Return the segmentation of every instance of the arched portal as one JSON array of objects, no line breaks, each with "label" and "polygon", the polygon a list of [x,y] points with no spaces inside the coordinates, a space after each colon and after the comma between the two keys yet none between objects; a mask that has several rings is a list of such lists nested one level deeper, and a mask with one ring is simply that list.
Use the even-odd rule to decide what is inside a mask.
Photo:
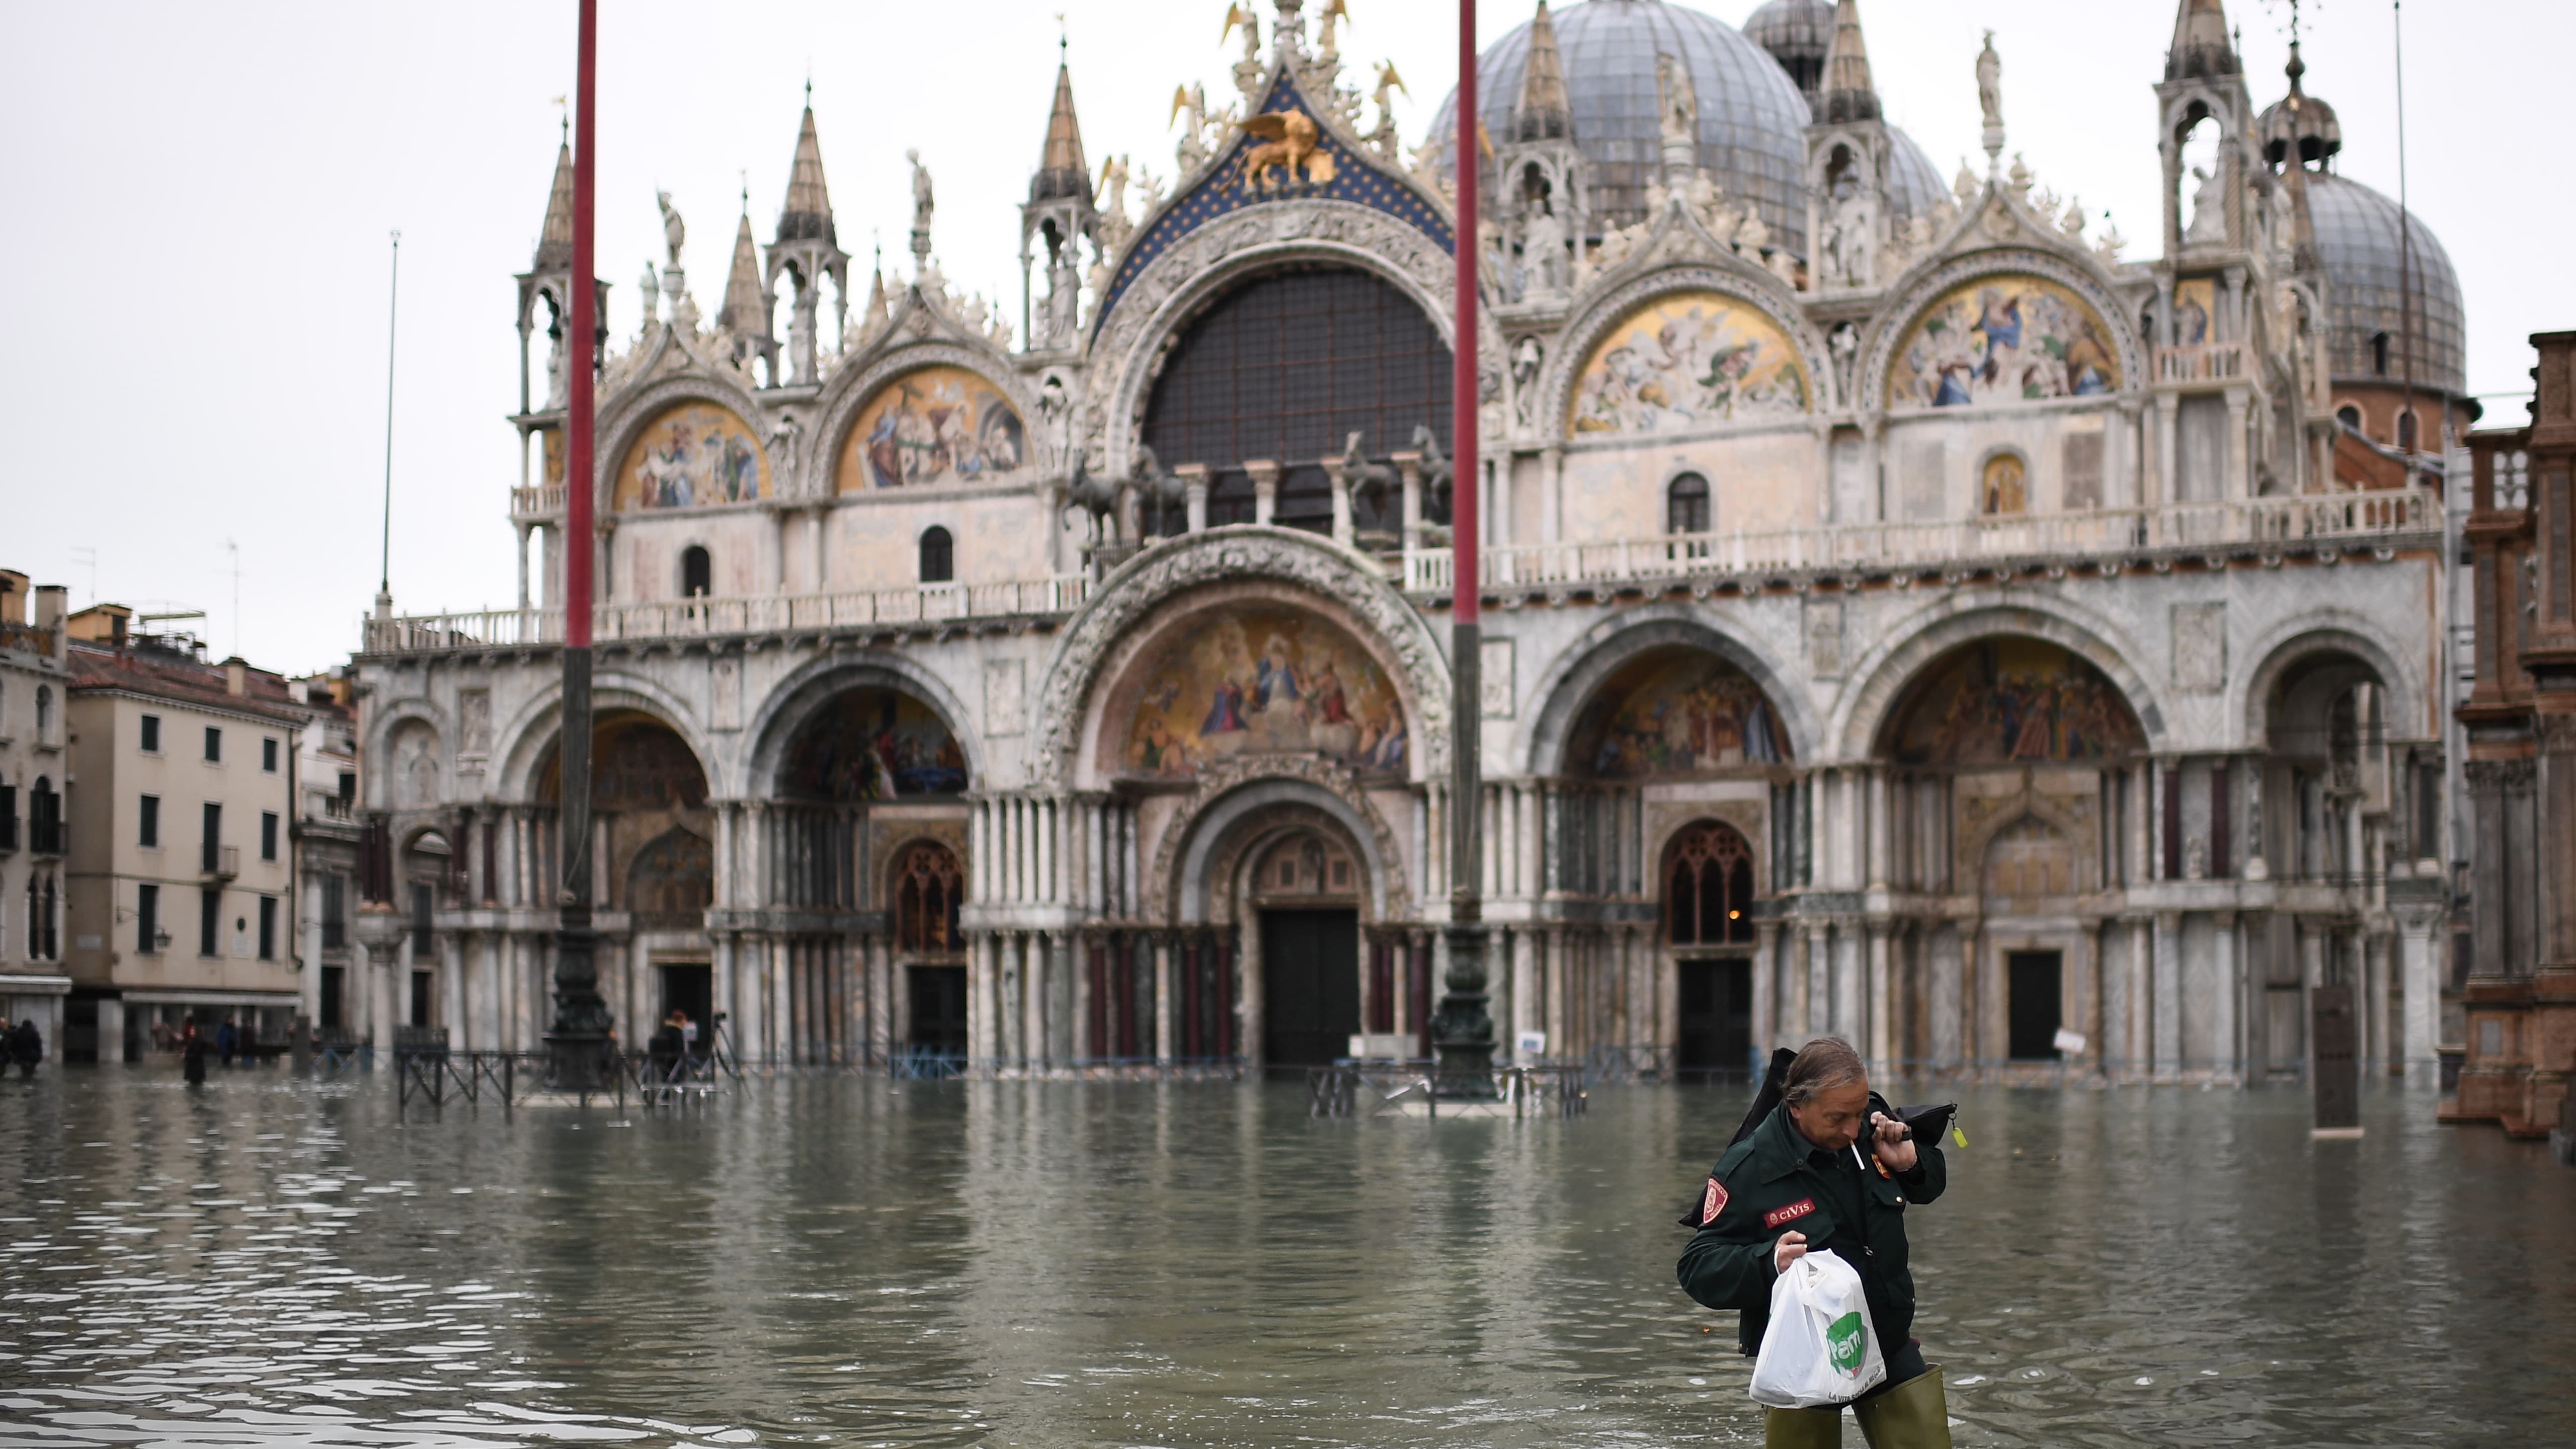
[{"label": "arched portal", "polygon": [[[1323,533],[1334,528],[1333,489],[1324,461],[1344,459],[1355,437],[1361,458],[1385,466],[1396,451],[1416,448],[1415,429],[1427,427],[1443,455],[1449,451],[1451,351],[1422,308],[1386,280],[1352,267],[1299,266],[1263,272],[1226,288],[1185,324],[1164,363],[1145,407],[1143,440],[1167,468],[1195,464],[1208,469],[1207,521],[1212,525],[1261,521],[1268,492],[1268,521]],[[1356,530],[1393,536],[1400,499],[1387,492],[1362,492],[1351,503]]]},{"label": "arched portal", "polygon": [[1740,665],[1698,642],[1667,641],[1638,649],[1601,676],[1565,727],[1562,759],[1540,818],[1547,839],[1537,880],[1524,868],[1522,886],[1543,898],[1585,900],[1588,922],[1514,946],[1514,1033],[1544,1033],[1548,1056],[1598,1059],[1696,1076],[1744,1073],[1752,1060],[1754,959],[1760,940],[1761,899],[1778,890],[1774,856],[1785,801],[1794,790],[1790,738],[1772,698]]},{"label": "arched portal", "polygon": [[2307,909],[2268,912],[2250,922],[2247,1048],[2257,1069],[2289,1076],[2308,1066],[2311,987],[2342,988],[2354,992],[2361,1057],[2380,1060],[2401,1054],[2391,1019],[2392,967],[2385,933],[2374,936],[2362,908],[2376,868],[2420,854],[2439,858],[2439,757],[2391,742],[2388,684],[2377,668],[2354,651],[2329,647],[2300,652],[2274,672],[2263,700],[2265,756],[2246,807],[2252,817],[2241,830],[2267,877],[2288,882]]},{"label": "arched portal", "polygon": [[[703,842],[714,838],[705,772],[686,742],[665,723],[639,710],[602,710],[594,724],[592,802],[595,831],[595,880],[606,888],[596,896],[602,910],[633,911],[638,858],[676,829]],[[691,860],[667,847],[656,859],[667,863],[668,870],[649,870],[644,877],[657,891],[684,890],[712,899],[713,856],[701,853]],[[551,750],[539,773],[538,799],[546,805],[560,808],[562,789],[560,757]]]},{"label": "arched portal", "polygon": [[1890,937],[1897,984],[1887,1003],[1889,1048],[1899,1056],[1941,1064],[2059,1061],[2059,1030],[2084,1036],[2087,1054],[2101,1055],[2102,1004],[2093,989],[2107,914],[2105,887],[2136,877],[2146,733],[2118,687],[2090,662],[2058,644],[2018,634],[1979,638],[1936,657],[1903,687],[1877,734],[1888,843],[1873,866],[1908,903],[1909,926]]},{"label": "arched portal", "polygon": [[958,925],[965,887],[967,757],[946,716],[918,694],[873,676],[812,701],[775,752],[774,796],[754,834],[764,858],[754,905],[798,912],[799,931],[776,945],[780,1002],[763,1025],[781,1058],[803,1062],[858,1062],[887,1052],[951,1062],[967,1055],[965,944]]}]

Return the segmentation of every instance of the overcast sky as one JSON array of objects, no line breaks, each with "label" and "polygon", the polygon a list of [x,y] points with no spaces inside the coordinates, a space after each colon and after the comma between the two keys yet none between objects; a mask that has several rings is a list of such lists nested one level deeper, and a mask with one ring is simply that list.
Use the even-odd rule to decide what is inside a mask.
[{"label": "overcast sky", "polygon": [[[402,231],[401,305],[393,434],[391,584],[400,611],[509,605],[516,589],[507,490],[517,482],[515,288],[540,224],[573,57],[572,0],[384,4],[40,4],[0,2],[0,39],[16,61],[0,114],[0,267],[11,339],[0,368],[27,424],[6,473],[0,564],[71,585],[74,599],[202,607],[213,649],[299,672],[344,660],[378,581],[386,417],[388,232]],[[598,256],[618,347],[636,330],[636,277],[661,251],[655,188],[670,189],[688,222],[691,291],[714,314],[746,173],[757,235],[773,227],[809,75],[842,244],[866,265],[874,236],[903,261],[911,207],[903,151],[918,146],[938,181],[937,252],[952,283],[1019,308],[1016,207],[1038,155],[1063,14],[1091,162],[1124,152],[1170,179],[1169,95],[1186,78],[1230,97],[1223,0],[959,0],[930,4],[614,2],[602,7]],[[2406,10],[2410,202],[2445,242],[2467,292],[2472,389],[2526,389],[2529,332],[2576,326],[2576,278],[2560,256],[2576,217],[2559,141],[2576,8],[2566,0],[2418,0]],[[1946,178],[1978,147],[1973,62],[1985,28],[1997,31],[2009,141],[2049,188],[2111,214],[2141,259],[2157,233],[2154,100],[2173,15],[2171,0],[1864,0],[1870,48],[1887,114],[1923,144]],[[2399,185],[2391,11],[2387,0],[2314,0],[2303,8],[2309,89],[2339,108],[2347,175],[2394,196]],[[1454,9],[1422,0],[1348,0],[1347,63],[1394,59],[1413,96],[1399,112],[1411,144],[1455,78]],[[2288,6],[2233,0],[2258,106],[2281,94]],[[1479,29],[1487,42],[1526,20],[1535,0],[1486,0]],[[1712,13],[1739,22],[1757,0],[1707,0]],[[2497,398],[2489,422],[2520,422],[2521,401]]]}]

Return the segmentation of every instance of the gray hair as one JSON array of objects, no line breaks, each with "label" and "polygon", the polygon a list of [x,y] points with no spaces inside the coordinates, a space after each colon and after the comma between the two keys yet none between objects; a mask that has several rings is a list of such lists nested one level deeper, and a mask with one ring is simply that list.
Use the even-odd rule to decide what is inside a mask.
[{"label": "gray hair", "polygon": [[1782,1094],[1785,1101],[1793,1107],[1805,1107],[1820,1091],[1856,1082],[1867,1083],[1866,1065],[1853,1047],[1839,1038],[1819,1037],[1808,1042],[1796,1055],[1785,1076]]}]

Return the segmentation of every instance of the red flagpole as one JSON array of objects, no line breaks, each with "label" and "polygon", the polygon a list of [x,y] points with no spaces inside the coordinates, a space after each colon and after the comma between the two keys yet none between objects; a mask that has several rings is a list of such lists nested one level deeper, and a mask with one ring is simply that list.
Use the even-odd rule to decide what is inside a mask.
[{"label": "red flagpole", "polygon": [[1448,947],[1443,996],[1432,1024],[1441,1096],[1491,1097],[1494,1043],[1487,991],[1486,932],[1481,919],[1480,625],[1477,311],[1480,270],[1478,220],[1480,138],[1478,103],[1475,0],[1459,0],[1459,71],[1453,116],[1457,144],[1453,353],[1451,535],[1453,567],[1451,664],[1453,769],[1450,785],[1450,919],[1444,933]]},{"label": "red flagpole", "polygon": [[579,0],[570,312],[567,357],[570,378],[567,432],[567,527],[565,543],[565,645],[586,650],[591,644],[594,537],[592,486],[594,393],[593,360],[598,323],[594,275],[595,99],[596,0]]},{"label": "red flagpole", "polygon": [[554,966],[555,1018],[548,1037],[554,1086],[586,1093],[604,1085],[612,1059],[612,1016],[598,988],[592,909],[592,639],[594,531],[594,369],[600,343],[594,260],[596,0],[578,0],[572,259],[566,363],[570,371],[566,419],[567,499],[564,551],[564,638],[558,759],[560,787],[559,913]]}]

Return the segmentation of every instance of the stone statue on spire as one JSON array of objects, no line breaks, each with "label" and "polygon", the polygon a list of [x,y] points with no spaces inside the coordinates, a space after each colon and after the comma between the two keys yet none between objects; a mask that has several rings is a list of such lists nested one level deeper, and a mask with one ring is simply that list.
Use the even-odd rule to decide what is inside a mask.
[{"label": "stone statue on spire", "polygon": [[906,151],[906,159],[912,168],[912,188],[914,204],[914,217],[911,235],[911,248],[918,262],[926,265],[931,249],[931,229],[935,204],[931,174],[921,160],[917,148]]},{"label": "stone statue on spire", "polygon": [[2000,87],[2001,60],[1993,44],[1995,32],[1987,29],[1984,33],[1984,46],[1974,62],[1983,126],[1982,145],[1993,163],[1999,164],[1999,157],[2005,140]]},{"label": "stone statue on spire", "polygon": [[657,201],[663,220],[663,231],[668,253],[668,268],[679,269],[686,233],[684,221],[674,206],[671,193],[661,189],[657,194]]}]

